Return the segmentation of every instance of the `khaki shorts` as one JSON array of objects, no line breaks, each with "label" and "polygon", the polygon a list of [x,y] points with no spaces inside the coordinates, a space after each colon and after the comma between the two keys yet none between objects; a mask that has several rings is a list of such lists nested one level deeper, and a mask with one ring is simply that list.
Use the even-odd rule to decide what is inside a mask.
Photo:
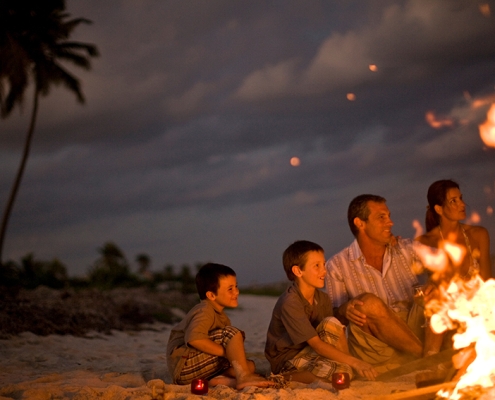
[{"label": "khaki shorts", "polygon": [[[398,352],[393,348],[371,335],[365,332],[358,326],[351,322],[348,327],[348,334],[349,350],[353,356],[373,365],[377,371],[381,373],[399,366],[408,361],[412,361],[415,357],[402,353]],[[423,341],[424,323],[424,308],[414,304],[409,312],[405,311],[397,313],[399,317],[404,320],[418,338]]]}]

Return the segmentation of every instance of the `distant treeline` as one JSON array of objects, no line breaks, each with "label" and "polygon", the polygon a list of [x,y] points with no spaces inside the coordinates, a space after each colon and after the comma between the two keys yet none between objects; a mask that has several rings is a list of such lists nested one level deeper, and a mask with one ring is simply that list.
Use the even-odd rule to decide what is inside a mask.
[{"label": "distant treeline", "polygon": [[[92,288],[104,290],[110,290],[116,288],[125,288],[146,287],[163,291],[176,290],[185,294],[196,293],[195,276],[199,268],[206,262],[199,262],[191,266],[187,264],[177,267],[171,264],[167,264],[158,271],[151,271],[151,258],[145,253],[138,254],[135,258],[136,268],[132,268],[123,251],[114,242],[107,242],[98,250],[99,256],[88,268],[86,276],[82,277],[69,277],[67,267],[57,258],[47,261],[36,259],[33,253],[29,253],[18,262],[10,261],[3,264],[0,269],[0,286],[15,288],[34,289],[40,286],[44,286],[55,289],[81,289]],[[242,293],[278,296],[288,287],[286,282],[279,283],[254,285],[241,289]]]},{"label": "distant treeline", "polygon": [[143,253],[137,255],[135,259],[137,267],[134,272],[123,251],[114,242],[108,242],[98,249],[99,256],[88,269],[85,277],[70,277],[64,264],[56,258],[50,261],[36,259],[33,253],[28,254],[18,262],[10,261],[3,264],[0,269],[0,285],[10,287],[21,287],[27,289],[34,289],[39,286],[44,286],[55,289],[72,288],[76,289],[81,288],[113,289],[119,287],[134,287],[147,286],[151,288],[173,289],[182,291],[184,293],[192,293],[196,291],[194,280],[197,271],[203,263],[197,263],[192,267],[186,264],[178,268],[171,264],[166,265],[159,271],[150,271],[151,261],[149,256]]}]

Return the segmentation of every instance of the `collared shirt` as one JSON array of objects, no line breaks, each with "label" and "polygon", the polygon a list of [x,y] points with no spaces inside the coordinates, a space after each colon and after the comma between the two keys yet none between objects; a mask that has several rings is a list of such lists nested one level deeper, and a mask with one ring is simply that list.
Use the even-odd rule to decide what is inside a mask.
[{"label": "collared shirt", "polygon": [[268,330],[265,348],[265,355],[270,363],[272,372],[277,373],[280,371],[286,361],[290,360],[306,346],[308,340],[318,335],[316,328],[325,317],[332,316],[332,305],[327,294],[319,290],[315,290],[313,305],[304,298],[295,282],[279,298],[274,308]]},{"label": "collared shirt", "polygon": [[338,307],[355,297],[366,292],[374,294],[381,299],[396,312],[407,311],[411,308],[413,300],[413,286],[418,284],[418,280],[413,270],[413,263],[421,263],[413,251],[413,242],[409,239],[399,239],[396,246],[387,246],[384,257],[382,271],[377,270],[367,263],[356,239],[351,245],[335,255],[327,261],[326,290],[332,302],[334,307]]}]

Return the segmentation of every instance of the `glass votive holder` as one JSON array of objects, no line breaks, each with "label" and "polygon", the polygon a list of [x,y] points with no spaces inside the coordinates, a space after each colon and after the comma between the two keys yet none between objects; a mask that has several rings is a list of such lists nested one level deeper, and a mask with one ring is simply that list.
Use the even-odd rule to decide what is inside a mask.
[{"label": "glass votive holder", "polygon": [[345,389],[350,387],[350,378],[349,373],[345,372],[338,372],[332,374],[332,385],[336,390],[340,390]]},{"label": "glass votive holder", "polygon": [[208,382],[206,379],[202,379],[198,378],[199,379],[193,379],[191,383],[191,393],[194,394],[200,395],[204,395],[208,393]]}]

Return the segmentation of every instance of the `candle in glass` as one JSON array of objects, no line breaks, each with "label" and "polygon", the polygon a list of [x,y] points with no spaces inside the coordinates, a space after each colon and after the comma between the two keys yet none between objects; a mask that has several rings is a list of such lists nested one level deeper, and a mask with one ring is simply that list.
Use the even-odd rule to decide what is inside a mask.
[{"label": "candle in glass", "polygon": [[348,373],[342,372],[344,373],[333,373],[332,376],[332,385],[335,389],[340,390],[348,388],[350,385],[350,377]]},{"label": "candle in glass", "polygon": [[191,393],[194,394],[203,395],[208,393],[208,381],[205,379],[193,379],[191,383]]}]

